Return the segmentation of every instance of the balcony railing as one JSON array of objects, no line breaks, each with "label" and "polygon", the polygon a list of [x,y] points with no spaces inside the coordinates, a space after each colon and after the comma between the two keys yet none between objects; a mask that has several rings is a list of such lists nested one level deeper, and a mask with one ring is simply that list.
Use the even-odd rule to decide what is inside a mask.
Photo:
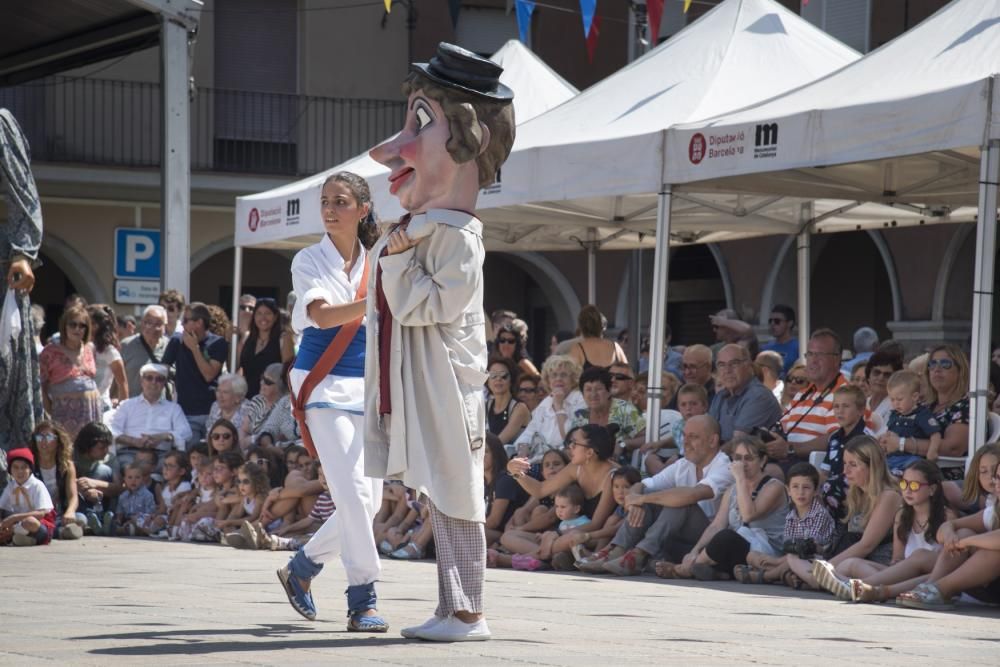
[{"label": "balcony railing", "polygon": [[[319,172],[349,159],[399,130],[405,115],[405,104],[400,101],[345,99],[228,90],[198,87],[191,104],[191,158],[192,170],[292,175],[304,175]],[[0,88],[0,105],[11,110],[28,136],[34,161],[129,167],[159,167],[162,148],[160,92],[159,84],[107,80],[52,77],[16,87]]]}]

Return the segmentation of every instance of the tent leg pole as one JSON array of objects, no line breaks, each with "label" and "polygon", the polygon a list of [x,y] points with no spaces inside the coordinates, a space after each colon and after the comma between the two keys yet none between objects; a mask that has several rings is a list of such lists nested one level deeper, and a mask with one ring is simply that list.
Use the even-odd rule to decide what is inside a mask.
[{"label": "tent leg pole", "polygon": [[239,333],[237,329],[239,318],[239,303],[242,290],[241,280],[242,276],[243,247],[238,245],[234,247],[234,265],[233,282],[232,305],[232,318],[233,330],[229,353],[229,372],[236,372],[237,366],[237,360],[236,356],[239,337]]},{"label": "tent leg pole", "polygon": [[596,233],[593,229],[588,230],[587,257],[587,294],[588,304],[596,305],[596,254],[597,250]]},{"label": "tent leg pole", "polygon": [[[797,244],[797,319],[800,353],[804,355],[811,332],[810,304],[811,278],[811,225],[805,224],[798,235]],[[800,210],[800,222],[805,223],[813,218],[812,203],[803,203]]]},{"label": "tent leg pole", "polygon": [[666,185],[658,195],[656,238],[653,275],[648,382],[647,397],[646,442],[659,439],[660,415],[662,393],[661,378],[665,353],[665,342],[664,338],[667,306],[670,250],[670,228],[672,193],[672,186]]},{"label": "tent leg pole", "polygon": [[1000,140],[989,140],[981,155],[976,246],[976,264],[974,276],[973,316],[970,374],[970,418],[968,460],[970,460],[976,449],[984,444],[987,438],[985,417],[989,410],[987,403],[987,385],[989,377],[990,351],[997,229],[998,183],[1000,179]]},{"label": "tent leg pole", "polygon": [[161,16],[161,43],[162,133],[163,143],[161,173],[161,223],[163,246],[163,278],[162,289],[176,289],[190,301],[190,124],[188,30],[182,25]]}]

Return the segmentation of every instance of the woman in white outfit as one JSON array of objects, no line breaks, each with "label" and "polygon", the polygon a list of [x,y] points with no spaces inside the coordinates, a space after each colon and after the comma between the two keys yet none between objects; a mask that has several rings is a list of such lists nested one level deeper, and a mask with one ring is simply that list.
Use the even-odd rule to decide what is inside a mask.
[{"label": "woman in white outfit", "polygon": [[[387,632],[388,625],[377,613],[374,583],[381,569],[372,531],[373,516],[381,504],[382,480],[364,477],[364,391],[365,325],[364,320],[329,374],[319,381],[304,402],[304,417],[337,510],[278,574],[294,609],[311,621],[317,616],[309,584],[327,562],[339,555],[347,573],[348,631]],[[321,208],[326,233],[320,242],[297,253],[292,264],[293,285],[297,298],[292,315],[293,328],[303,335],[298,354],[290,374],[290,386],[297,397],[308,375],[342,327],[365,316],[365,304],[362,288],[366,283],[366,251],[378,237],[373,219],[369,188],[364,179],[347,171],[331,175],[322,187]]]}]

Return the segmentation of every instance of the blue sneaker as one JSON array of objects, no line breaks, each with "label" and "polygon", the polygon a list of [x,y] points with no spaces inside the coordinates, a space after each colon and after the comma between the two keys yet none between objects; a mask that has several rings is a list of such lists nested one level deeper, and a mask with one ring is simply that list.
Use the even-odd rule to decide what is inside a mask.
[{"label": "blue sneaker", "polygon": [[285,591],[291,606],[302,616],[308,620],[312,621],[316,619],[317,612],[311,592],[304,590],[299,582],[298,578],[291,574],[288,564],[277,570],[277,576]]}]

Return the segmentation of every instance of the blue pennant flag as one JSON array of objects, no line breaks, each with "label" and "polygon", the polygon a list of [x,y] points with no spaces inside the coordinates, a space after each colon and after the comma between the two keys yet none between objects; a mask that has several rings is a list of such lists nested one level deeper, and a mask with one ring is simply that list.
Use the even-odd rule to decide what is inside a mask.
[{"label": "blue pennant flag", "polygon": [[584,35],[585,39],[589,36],[596,9],[597,0],[580,0],[580,5],[583,24]]},{"label": "blue pennant flag", "polygon": [[530,47],[528,39],[528,34],[530,27],[532,14],[535,8],[535,2],[532,0],[516,0],[515,8],[519,32],[519,37],[521,42]]}]

